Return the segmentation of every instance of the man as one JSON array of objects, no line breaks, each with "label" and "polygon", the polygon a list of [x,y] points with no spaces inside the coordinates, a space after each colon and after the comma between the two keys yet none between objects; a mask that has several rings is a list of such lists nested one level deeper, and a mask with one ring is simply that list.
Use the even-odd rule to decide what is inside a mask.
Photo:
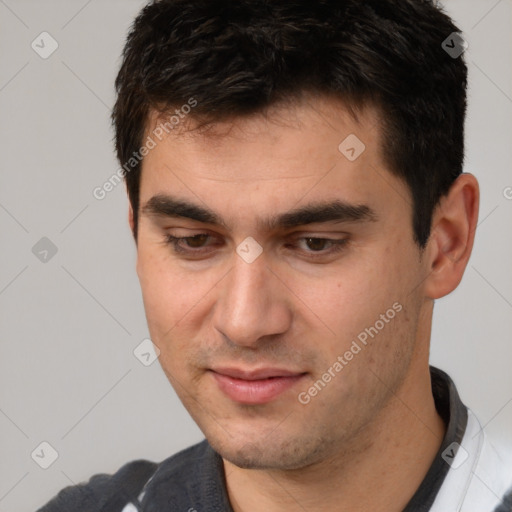
[{"label": "man", "polygon": [[125,175],[130,204],[129,221],[137,246],[137,265],[151,338],[158,350],[161,367],[207,440],[159,463],[132,461],[113,475],[96,475],[86,484],[65,489],[40,511],[206,511],[263,512],[286,511],[388,511],[484,512],[512,510],[512,468],[492,446],[474,415],[464,406],[450,377],[429,365],[429,345],[434,301],[457,288],[472,250],[478,214],[479,192],[476,178],[462,172],[466,73],[458,27],[436,6],[428,0],[324,0],[315,2],[279,0],[161,0],[144,7],[130,31],[116,85],[117,99],[113,114],[117,154]]}]

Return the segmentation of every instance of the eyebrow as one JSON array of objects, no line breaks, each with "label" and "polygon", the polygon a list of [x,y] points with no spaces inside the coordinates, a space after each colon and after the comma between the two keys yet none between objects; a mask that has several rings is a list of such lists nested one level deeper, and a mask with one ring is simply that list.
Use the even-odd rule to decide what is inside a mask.
[{"label": "eyebrow", "polygon": [[[286,229],[315,223],[334,222],[376,222],[378,217],[373,209],[366,205],[352,204],[339,200],[311,203],[296,209],[259,221],[258,228],[264,230]],[[185,218],[203,223],[221,226],[228,229],[227,223],[213,211],[207,208],[182,199],[175,198],[167,195],[160,194],[152,197],[140,208],[143,215],[174,218]]]}]

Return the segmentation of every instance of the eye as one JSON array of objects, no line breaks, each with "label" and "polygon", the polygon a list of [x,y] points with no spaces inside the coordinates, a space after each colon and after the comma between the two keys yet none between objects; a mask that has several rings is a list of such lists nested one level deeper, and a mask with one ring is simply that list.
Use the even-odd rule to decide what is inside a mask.
[{"label": "eye", "polygon": [[307,256],[311,258],[327,256],[344,250],[345,246],[348,242],[348,238],[340,239],[336,239],[316,237],[304,237],[297,239],[296,244]]},{"label": "eye", "polygon": [[184,237],[180,239],[184,241],[188,247],[195,248],[199,248],[203,246],[209,237],[205,234],[200,234],[189,237]]},{"label": "eye", "polygon": [[210,235],[203,233],[198,234],[186,237],[178,237],[168,234],[165,235],[165,243],[172,246],[173,250],[177,253],[184,254],[198,254],[202,253],[204,248],[209,246],[206,245],[209,240],[213,238]]},{"label": "eye", "polygon": [[330,241],[330,240],[323,238],[305,238],[304,240],[306,244],[306,246],[314,252],[323,250]]}]

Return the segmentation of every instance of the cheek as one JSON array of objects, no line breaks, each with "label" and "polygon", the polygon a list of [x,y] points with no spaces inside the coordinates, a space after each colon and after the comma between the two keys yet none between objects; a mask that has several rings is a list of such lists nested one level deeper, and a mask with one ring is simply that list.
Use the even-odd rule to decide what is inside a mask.
[{"label": "cheek", "polygon": [[198,349],[194,344],[194,340],[198,339],[197,332],[200,328],[205,314],[202,299],[207,293],[209,287],[201,284],[201,280],[192,273],[180,271],[165,256],[158,257],[158,251],[149,252],[139,249],[139,258],[138,271],[142,292],[147,323],[151,339],[160,351],[159,358],[160,365],[178,394],[181,396],[181,383],[188,382],[194,378],[194,368],[190,366],[189,361],[193,359],[194,351]]},{"label": "cheek", "polygon": [[[379,331],[379,338],[386,339],[380,333],[391,332],[392,324],[397,323],[396,309],[406,304],[412,285],[415,270],[411,268],[410,258],[407,254],[408,249],[394,240],[393,243],[383,244],[378,251],[374,245],[366,254],[363,250],[353,257],[344,261],[328,275],[317,276],[317,278],[305,280],[296,279],[290,288],[297,290],[296,294],[305,306],[304,310],[319,329],[319,336],[322,330],[327,336],[323,338],[322,345],[334,355],[347,349],[355,337],[378,322],[377,327],[382,327],[382,322],[388,320]],[[381,315],[385,315],[385,319],[381,321]]]},{"label": "cheek", "polygon": [[149,249],[139,246],[138,265],[138,273],[144,301],[144,305],[149,328],[154,340],[162,342],[170,335],[175,332],[179,332],[187,322],[189,318],[197,314],[201,307],[201,300],[207,295],[209,288],[207,280],[199,279],[197,273],[189,271],[185,272],[176,265],[161,248]]}]

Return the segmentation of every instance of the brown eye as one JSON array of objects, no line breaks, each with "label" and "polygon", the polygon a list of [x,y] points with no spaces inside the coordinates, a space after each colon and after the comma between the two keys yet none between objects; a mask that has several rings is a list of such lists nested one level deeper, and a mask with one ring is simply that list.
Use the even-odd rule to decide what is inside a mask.
[{"label": "brown eye", "polygon": [[306,256],[311,260],[317,259],[328,258],[343,251],[348,243],[348,238],[336,239],[317,237],[302,237],[297,240],[295,247],[299,249],[299,253]]},{"label": "brown eye", "polygon": [[185,238],[183,239],[186,240],[187,247],[188,246],[192,248],[199,248],[203,246],[206,242],[208,240],[209,236],[205,234],[200,234]]},{"label": "brown eye", "polygon": [[171,246],[173,251],[177,254],[188,256],[197,256],[204,255],[205,252],[210,251],[214,248],[212,244],[214,238],[208,234],[200,233],[200,234],[184,237],[176,237],[167,233],[164,238],[164,243]]},{"label": "brown eye", "polygon": [[327,239],[317,238],[305,238],[306,243],[307,247],[313,251],[319,251],[324,250],[328,241]]}]

